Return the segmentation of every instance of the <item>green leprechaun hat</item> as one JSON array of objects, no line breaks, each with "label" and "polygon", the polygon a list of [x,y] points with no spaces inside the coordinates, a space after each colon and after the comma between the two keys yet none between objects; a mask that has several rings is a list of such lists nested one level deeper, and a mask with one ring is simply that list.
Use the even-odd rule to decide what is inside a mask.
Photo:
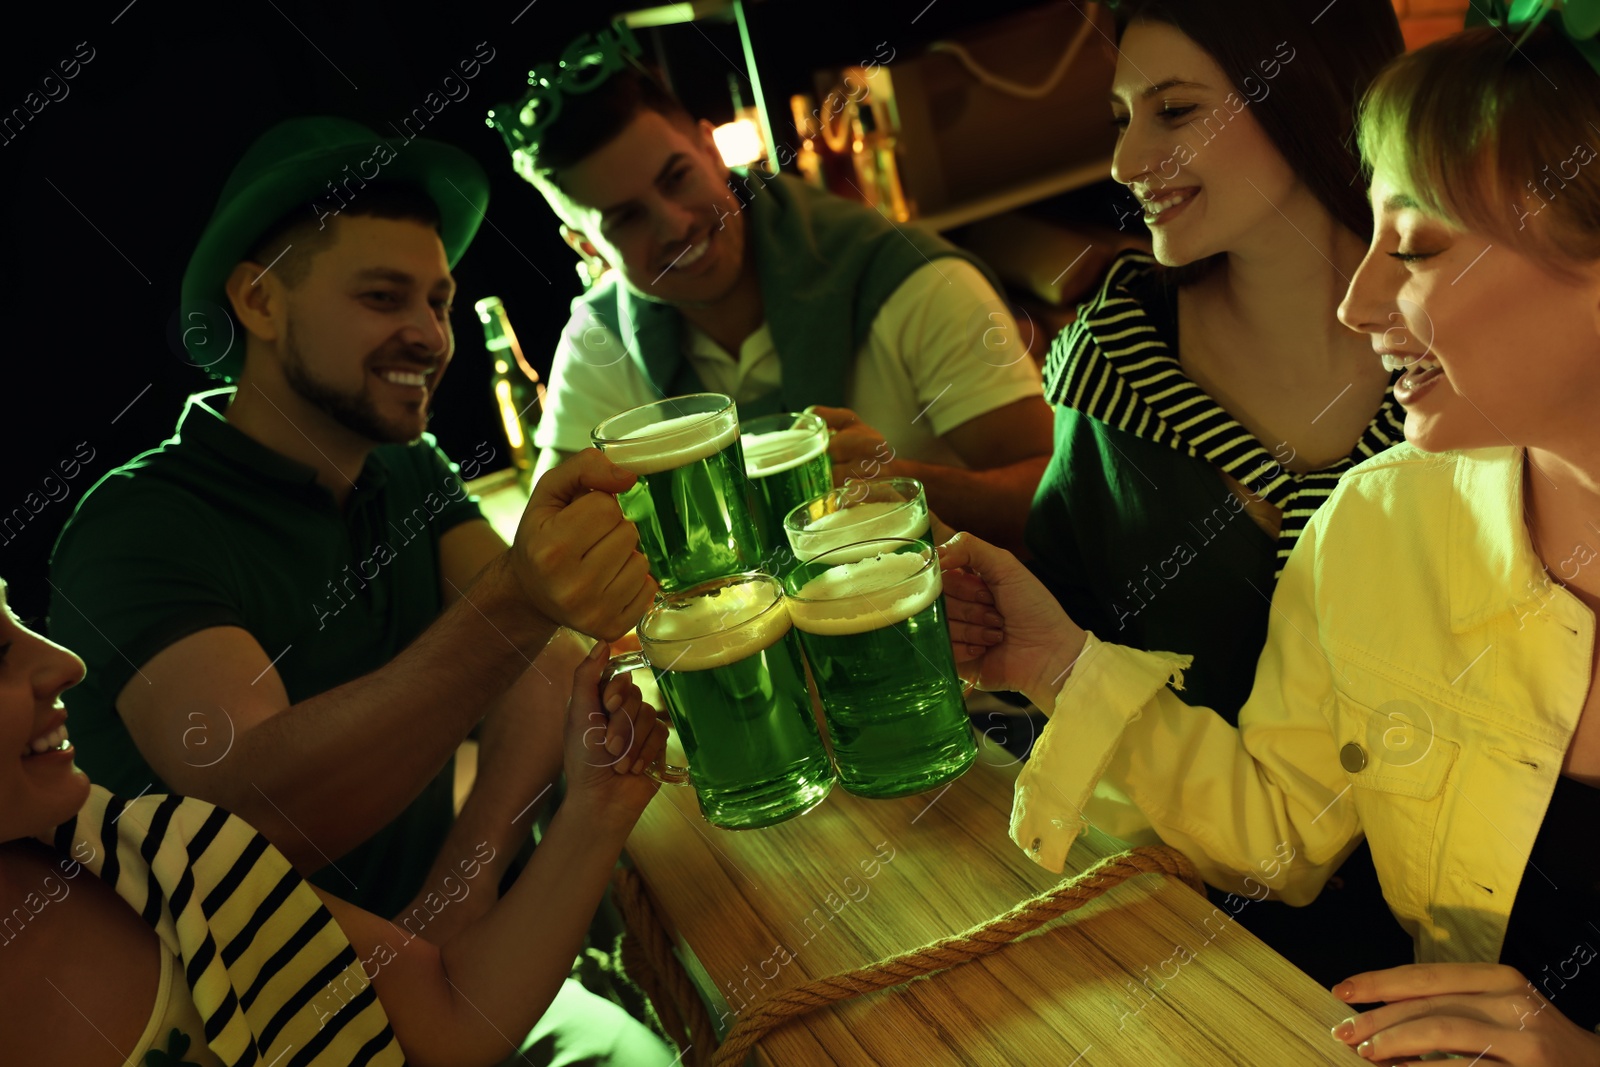
[{"label": "green leprechaun hat", "polygon": [[488,177],[478,163],[462,149],[430,139],[387,139],[355,121],[317,116],[289,119],[274,126],[253,143],[231,173],[191,257],[182,282],[179,326],[183,346],[193,363],[219,379],[236,380],[243,366],[244,345],[237,341],[224,285],[236,264],[248,254],[265,232],[294,208],[305,205],[310,220],[321,221],[338,215],[370,180],[397,181],[418,185],[436,204],[441,218],[441,239],[451,268],[461,258],[481,223],[488,200]]}]

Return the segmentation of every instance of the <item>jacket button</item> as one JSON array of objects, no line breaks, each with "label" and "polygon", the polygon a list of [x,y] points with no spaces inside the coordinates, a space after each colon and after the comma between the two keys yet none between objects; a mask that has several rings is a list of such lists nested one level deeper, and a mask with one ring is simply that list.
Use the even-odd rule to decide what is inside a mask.
[{"label": "jacket button", "polygon": [[1358,773],[1364,769],[1367,764],[1367,754],[1360,744],[1356,742],[1349,742],[1340,749],[1340,762],[1345,771],[1352,774]]}]

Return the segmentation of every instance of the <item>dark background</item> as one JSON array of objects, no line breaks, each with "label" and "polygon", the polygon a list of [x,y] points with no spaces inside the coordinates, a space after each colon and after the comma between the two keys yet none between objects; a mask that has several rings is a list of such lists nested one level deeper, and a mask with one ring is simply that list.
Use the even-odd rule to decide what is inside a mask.
[{"label": "dark background", "polygon": [[[530,360],[544,373],[580,282],[548,208],[513,171],[498,133],[483,122],[488,107],[520,97],[529,65],[554,60],[573,35],[600,27],[609,15],[647,4],[572,0],[349,3],[283,0],[247,5],[158,0],[107,3],[34,5],[10,14],[0,45],[0,115],[9,114],[86,41],[94,56],[0,151],[4,220],[0,300],[8,359],[0,381],[6,460],[0,482],[0,517],[29,518],[20,536],[0,530],[0,568],[17,614],[33,620],[45,612],[48,552],[80,496],[106,472],[171,434],[185,396],[211,384],[177,345],[178,284],[226,176],[251,141],[277,120],[303,114],[338,114],[387,133],[484,42],[496,53],[469,85],[472,93],[434,115],[422,135],[458,144],[476,156],[493,179],[487,220],[457,270],[456,361],[435,408],[433,428],[447,452],[467,456],[480,440],[499,440],[475,300],[501,295]],[[812,69],[863,62],[886,40],[902,55],[943,34],[1030,5],[1029,0],[756,1],[750,11],[770,92],[801,91]],[[729,72],[746,87],[738,34],[732,23],[710,21],[641,33],[691,108],[719,122],[730,118]],[[72,480],[62,475],[93,449]]]}]

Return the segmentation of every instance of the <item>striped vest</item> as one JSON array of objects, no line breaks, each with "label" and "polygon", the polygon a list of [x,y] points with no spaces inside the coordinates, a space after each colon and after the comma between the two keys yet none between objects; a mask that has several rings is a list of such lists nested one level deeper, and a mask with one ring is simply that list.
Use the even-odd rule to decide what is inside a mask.
[{"label": "striped vest", "polygon": [[1145,252],[1127,251],[1115,258],[1093,300],[1080,307],[1077,319],[1054,341],[1045,369],[1045,396],[1050,403],[1067,406],[1119,430],[1209,462],[1279,509],[1283,517],[1277,541],[1277,575],[1281,572],[1302,530],[1350,467],[1404,440],[1404,411],[1393,396],[1393,383],[1350,455],[1321,470],[1294,474],[1187,375],[1146,309],[1146,289],[1158,264]]}]

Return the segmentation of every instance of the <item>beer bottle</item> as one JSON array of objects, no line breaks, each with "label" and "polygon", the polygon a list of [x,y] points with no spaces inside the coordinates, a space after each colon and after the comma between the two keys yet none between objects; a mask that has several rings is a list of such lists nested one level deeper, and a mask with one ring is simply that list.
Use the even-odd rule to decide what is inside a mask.
[{"label": "beer bottle", "polygon": [[492,388],[496,407],[510,451],[517,478],[524,490],[531,490],[532,476],[537,459],[533,438],[533,431],[543,406],[545,390],[538,374],[527,362],[500,298],[491,295],[475,302],[475,310],[485,330],[485,346],[493,364]]}]

